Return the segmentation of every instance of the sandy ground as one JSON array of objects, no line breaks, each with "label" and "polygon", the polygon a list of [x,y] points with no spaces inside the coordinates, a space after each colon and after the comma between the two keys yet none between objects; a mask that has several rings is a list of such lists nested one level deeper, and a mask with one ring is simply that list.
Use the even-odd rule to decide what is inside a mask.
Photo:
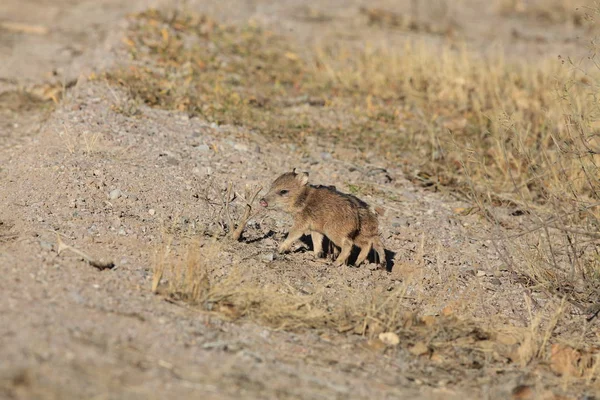
[{"label": "sandy ground", "polygon": [[[456,215],[455,209],[469,206],[449,194],[433,193],[406,180],[400,169],[372,155],[369,163],[354,163],[352,153],[314,140],[305,149],[272,142],[242,127],[218,126],[186,115],[142,107],[142,117],[133,118],[114,112],[111,106],[125,95],[101,82],[85,79],[92,72],[105,70],[118,62],[120,41],[126,14],[150,6],[163,6],[168,1],[2,1],[0,19],[48,28],[43,32],[0,30],[0,293],[0,396],[11,398],[94,398],[99,399],[188,397],[221,398],[506,398],[517,385],[536,380],[524,373],[471,381],[468,369],[441,376],[432,373],[406,351],[372,351],[362,336],[274,330],[253,321],[229,322],[212,313],[168,301],[150,292],[155,255],[163,248],[169,228],[199,238],[215,227],[214,214],[203,198],[209,188],[223,189],[229,180],[237,186],[267,185],[275,176],[294,167],[310,171],[312,182],[344,187],[348,183],[375,185],[386,196],[374,195],[365,199],[386,209],[381,229],[391,259],[389,272],[368,267],[339,269],[314,261],[310,253],[301,251],[283,256],[273,254],[290,221],[281,215],[263,215],[249,226],[246,243],[230,243],[221,248],[219,268],[224,275],[232,264],[248,269],[254,282],[266,285],[284,281],[298,290],[312,291],[307,275],[320,282],[341,280],[360,290],[378,290],[398,286],[414,264],[420,268],[421,289],[434,295],[418,312],[434,315],[452,302],[468,300],[468,316],[526,325],[522,288],[500,269],[502,264],[488,240],[494,229],[476,216]],[[251,1],[245,2],[187,2],[187,6],[232,23],[252,18],[300,41],[356,41],[366,36],[374,43],[398,43],[414,33],[365,27],[359,1],[317,3]],[[464,34],[476,48],[514,45],[515,54],[527,57],[572,49],[579,45],[575,28],[561,27],[553,31],[535,25],[526,30],[531,40],[514,38],[523,21],[497,17],[486,2],[467,0],[445,12],[462,23]],[[57,81],[71,86],[65,98],[55,107],[41,106],[19,96],[18,88],[44,86]],[[95,257],[116,262],[116,269],[98,271],[70,252],[57,253],[57,238]],[[313,7],[332,23],[315,24]],[[408,10],[409,1],[394,5],[398,11]],[[507,225],[520,223],[518,217],[507,217]],[[394,2],[380,2],[385,8]]]}]

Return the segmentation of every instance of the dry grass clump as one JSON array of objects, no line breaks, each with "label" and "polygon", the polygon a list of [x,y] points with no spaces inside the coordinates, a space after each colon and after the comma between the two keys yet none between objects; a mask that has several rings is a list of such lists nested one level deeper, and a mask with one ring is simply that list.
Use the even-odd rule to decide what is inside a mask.
[{"label": "dry grass clump", "polygon": [[252,24],[241,27],[225,26],[203,15],[176,12],[166,13],[152,9],[131,17],[131,25],[128,35],[124,40],[132,59],[130,65],[106,75],[109,81],[122,85],[130,92],[132,97],[150,106],[183,111],[191,115],[199,115],[212,122],[223,124],[247,124],[251,127],[267,128],[265,114],[273,112],[272,101],[283,94],[291,95],[295,92],[303,77],[303,71],[297,54],[287,51],[282,39]]},{"label": "dry grass clump", "polygon": [[252,319],[275,329],[298,330],[312,329],[322,333],[334,331],[341,334],[365,336],[364,348],[379,352],[402,350],[411,354],[418,360],[414,367],[420,371],[420,379],[431,380],[433,385],[443,379],[460,383],[467,376],[474,382],[487,376],[490,369],[502,374],[515,373],[519,370],[540,373],[546,386],[557,386],[560,382],[556,376],[589,389],[598,379],[599,346],[584,342],[556,342],[554,332],[559,322],[565,315],[565,301],[548,322],[538,315],[530,315],[531,325],[522,329],[490,321],[483,321],[461,318],[448,311],[439,316],[421,316],[412,311],[406,295],[410,282],[406,282],[390,291],[382,290],[367,291],[355,289],[347,285],[344,280],[329,282],[327,290],[338,292],[335,297],[324,296],[324,286],[309,295],[280,280],[267,285],[260,283],[260,277],[265,271],[246,265],[224,261],[223,253],[232,252],[231,243],[208,240],[202,243],[174,246],[170,241],[160,251],[154,268],[153,291],[172,301],[184,301],[189,305],[231,320]]},{"label": "dry grass clump", "polygon": [[589,15],[592,11],[595,4],[595,0],[580,0],[576,1],[570,0],[535,0],[531,1],[517,0],[498,0],[497,7],[500,13],[507,15],[516,15],[542,22],[554,24],[563,24],[568,23],[577,26],[582,26],[589,19]]}]

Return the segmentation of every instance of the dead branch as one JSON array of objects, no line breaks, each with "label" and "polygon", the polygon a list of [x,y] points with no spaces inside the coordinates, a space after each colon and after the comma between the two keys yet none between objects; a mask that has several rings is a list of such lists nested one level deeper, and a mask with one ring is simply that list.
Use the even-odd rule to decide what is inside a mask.
[{"label": "dead branch", "polygon": [[229,182],[225,196],[224,202],[225,204],[225,216],[227,220],[227,224],[230,231],[233,229],[234,225],[231,216],[229,206],[230,202],[234,200],[231,198],[233,186],[232,182]]},{"label": "dead branch", "polygon": [[247,188],[245,197],[246,203],[244,213],[240,219],[238,225],[235,230],[232,231],[231,238],[237,241],[241,238],[242,233],[246,225],[252,214],[252,205],[258,195],[262,189],[262,187],[257,187],[252,193],[249,188],[248,190]]},{"label": "dead branch", "polygon": [[31,34],[40,35],[46,35],[49,33],[49,29],[47,27],[40,25],[34,25],[25,23],[6,21],[0,21],[0,28],[9,31],[19,33]]},{"label": "dead branch", "polygon": [[85,253],[75,248],[64,243],[57,233],[57,253],[60,255],[62,251],[68,250],[80,256],[87,262],[92,266],[99,270],[112,269],[116,266],[113,262],[106,262],[99,260],[94,259]]}]

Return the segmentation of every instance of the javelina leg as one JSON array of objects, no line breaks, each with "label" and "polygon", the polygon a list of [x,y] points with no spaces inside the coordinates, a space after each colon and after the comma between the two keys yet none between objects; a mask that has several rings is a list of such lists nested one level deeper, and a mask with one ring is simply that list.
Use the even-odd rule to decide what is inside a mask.
[{"label": "javelina leg", "polygon": [[323,240],[324,236],[321,233],[313,231],[312,233],[311,231],[311,236],[312,240],[314,253],[317,258],[319,258],[323,257]]},{"label": "javelina leg", "polygon": [[302,236],[306,230],[306,227],[300,225],[294,224],[289,233],[286,239],[279,247],[279,252],[282,253],[286,252],[290,249],[292,244]]},{"label": "javelina leg", "polygon": [[356,260],[355,265],[358,266],[366,259],[370,251],[371,247],[371,242],[369,242],[364,244]]},{"label": "javelina leg", "polygon": [[333,265],[340,266],[347,263],[347,260],[352,250],[353,243],[350,239],[346,238],[345,238],[341,244],[341,252]]},{"label": "javelina leg", "polygon": [[340,252],[337,246],[331,241],[329,241],[329,253],[331,254],[331,258],[332,260],[336,259],[339,255],[339,251]]},{"label": "javelina leg", "polygon": [[387,265],[386,257],[385,253],[385,249],[382,242],[380,238],[376,238],[373,243],[373,247],[379,259],[379,264],[385,268]]}]

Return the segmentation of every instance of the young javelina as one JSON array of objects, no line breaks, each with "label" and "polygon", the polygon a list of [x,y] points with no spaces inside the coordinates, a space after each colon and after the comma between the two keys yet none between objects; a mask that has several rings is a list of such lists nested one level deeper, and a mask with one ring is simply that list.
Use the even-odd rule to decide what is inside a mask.
[{"label": "young javelina", "polygon": [[289,250],[294,241],[298,240],[303,234],[311,234],[315,255],[320,258],[323,254],[322,244],[324,235],[337,246],[341,248],[341,252],[335,262],[336,266],[346,263],[354,245],[362,249],[356,261],[357,266],[364,261],[373,246],[385,266],[385,255],[382,243],[378,233],[378,224],[377,217],[368,208],[367,204],[355,197],[338,192],[333,186],[316,186],[308,185],[308,173],[298,173],[294,172],[286,173],[280,176],[273,182],[269,191],[265,197],[260,200],[261,206],[280,209],[294,215],[294,224],[289,233],[287,238],[279,247],[279,252],[285,252]]}]

